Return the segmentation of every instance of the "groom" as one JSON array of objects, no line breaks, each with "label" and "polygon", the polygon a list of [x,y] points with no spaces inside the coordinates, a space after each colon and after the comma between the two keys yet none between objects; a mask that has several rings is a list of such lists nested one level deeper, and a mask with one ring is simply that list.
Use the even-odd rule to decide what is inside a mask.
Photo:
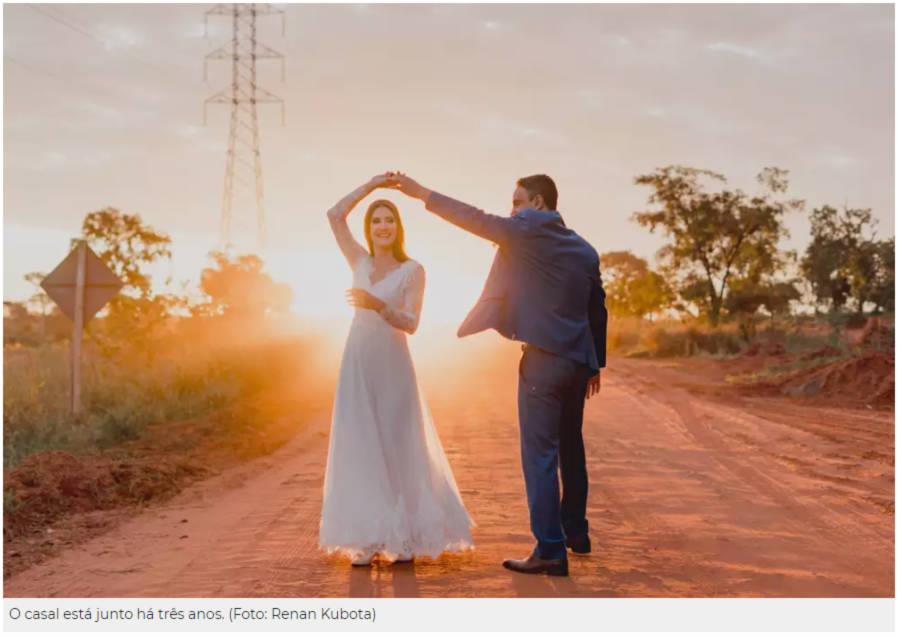
[{"label": "groom", "polygon": [[[524,342],[519,371],[518,403],[522,467],[526,485],[532,532],[538,543],[527,559],[503,561],[504,568],[530,574],[568,575],[567,547],[582,554],[591,552],[586,515],[588,484],[582,430],[584,401],[599,391],[600,369],[605,366],[607,314],[596,249],[566,225],[557,209],[557,189],[552,179],[544,174],[525,177],[517,181],[509,217],[492,215],[428,189],[401,173],[389,173],[387,185],[424,202],[428,211],[499,246],[480,300],[457,331],[460,337],[493,328],[506,338]],[[558,464],[564,493],[559,495]]]}]

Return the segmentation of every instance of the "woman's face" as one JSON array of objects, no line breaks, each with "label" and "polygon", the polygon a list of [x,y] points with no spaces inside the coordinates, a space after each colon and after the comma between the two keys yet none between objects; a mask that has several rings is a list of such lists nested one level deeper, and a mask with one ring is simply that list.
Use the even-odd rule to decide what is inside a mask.
[{"label": "woman's face", "polygon": [[394,216],[391,210],[385,207],[379,207],[372,214],[370,231],[374,246],[384,248],[389,248],[394,244],[397,234],[397,227]]}]

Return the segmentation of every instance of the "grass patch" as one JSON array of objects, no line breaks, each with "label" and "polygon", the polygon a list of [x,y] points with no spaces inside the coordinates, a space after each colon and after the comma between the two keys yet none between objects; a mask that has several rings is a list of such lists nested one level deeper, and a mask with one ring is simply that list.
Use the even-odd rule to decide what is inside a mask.
[{"label": "grass patch", "polygon": [[842,353],[837,355],[808,359],[796,359],[783,363],[774,364],[752,372],[726,375],[724,380],[729,384],[738,385],[777,381],[784,377],[788,377],[804,371],[851,358],[851,353]]},{"label": "grass patch", "polygon": [[608,346],[611,353],[638,358],[659,358],[703,355],[722,356],[734,355],[742,350],[743,344],[737,325],[728,325],[709,327],[699,324],[688,324],[677,321],[663,321],[649,322],[631,318],[613,317],[609,323]]},{"label": "grass patch", "polygon": [[125,356],[104,357],[96,351],[88,351],[83,362],[82,414],[76,419],[68,412],[70,391],[68,349],[65,345],[7,349],[4,358],[4,467],[11,470],[32,454],[54,449],[78,455],[111,448],[139,438],[149,424],[190,419],[205,415],[292,378],[300,377],[311,353],[306,343],[295,340],[290,342],[259,343],[220,347],[214,350],[196,351],[184,343],[178,356],[158,356],[150,360]]}]

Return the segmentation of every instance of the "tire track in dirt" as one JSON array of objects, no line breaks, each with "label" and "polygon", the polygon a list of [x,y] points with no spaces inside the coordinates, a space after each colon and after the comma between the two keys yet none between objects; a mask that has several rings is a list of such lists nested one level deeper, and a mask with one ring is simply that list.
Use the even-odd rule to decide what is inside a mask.
[{"label": "tire track in dirt", "polygon": [[[459,380],[455,388],[438,382],[425,387],[434,418],[465,502],[475,520],[476,551],[396,566],[377,564],[373,569],[351,569],[345,560],[323,556],[316,547],[328,431],[328,414],[322,415],[278,452],[189,487],[166,505],[149,509],[105,534],[7,580],[6,596],[212,597],[553,596],[892,596],[892,518],[851,504],[852,493],[836,492],[833,482],[801,472],[789,473],[786,460],[804,453],[854,455],[862,442],[832,443],[794,426],[796,414],[788,411],[784,423],[772,423],[782,412],[774,405],[764,417],[694,397],[672,387],[651,368],[621,367],[615,359],[602,378],[602,393],[587,404],[584,431],[590,480],[588,511],[594,551],[590,557],[572,556],[570,579],[516,575],[500,568],[502,558],[524,556],[532,547],[520,464],[516,408],[516,366],[489,380]],[[886,498],[886,483],[852,473],[855,488]],[[835,463],[830,470],[842,471],[846,464]],[[888,562],[879,560],[889,547]]]},{"label": "tire track in dirt", "polygon": [[[824,478],[812,473],[805,489],[797,489],[800,482],[796,476],[779,471],[780,467],[762,462],[762,458],[778,456],[760,447],[754,453],[735,453],[736,449],[731,450],[722,430],[740,423],[748,425],[751,420],[777,427],[786,427],[791,425],[740,412],[730,407],[696,399],[684,390],[658,383],[646,377],[633,377],[633,387],[641,387],[639,391],[644,399],[658,402],[672,408],[691,435],[712,452],[712,456],[727,470],[776,504],[794,520],[793,532],[817,538],[819,544],[828,544],[820,550],[862,584],[868,583],[862,573],[880,574],[881,586],[892,589],[892,569],[890,564],[893,548],[891,524],[888,534],[885,524],[875,527],[866,522],[874,517],[856,518],[849,505],[855,503],[846,498],[838,508],[808,496],[803,503],[796,491],[811,491],[823,486]],[[849,552],[849,546],[858,546],[866,550]],[[750,437],[746,435],[744,439],[748,448]],[[865,542],[864,537],[870,538],[871,542]]]}]

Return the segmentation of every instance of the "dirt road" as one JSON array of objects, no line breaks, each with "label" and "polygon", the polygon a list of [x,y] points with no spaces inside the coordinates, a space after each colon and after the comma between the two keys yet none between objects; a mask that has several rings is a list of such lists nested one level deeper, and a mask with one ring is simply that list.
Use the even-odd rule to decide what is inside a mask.
[{"label": "dirt road", "polygon": [[147,510],[113,530],[7,580],[5,596],[203,597],[412,596],[893,596],[894,437],[892,413],[800,406],[783,400],[736,398],[733,402],[703,398],[680,386],[678,373],[665,364],[614,359],[605,374],[602,394],[587,405],[585,432],[590,478],[589,518],[594,545],[592,556],[571,559],[570,579],[515,575],[500,568],[502,558],[524,556],[532,546],[519,463],[515,405],[515,366],[491,373],[497,383],[479,382],[461,399],[461,385],[424,381],[437,424],[466,503],[477,523],[474,552],[404,565],[352,570],[345,561],[323,557],[316,547],[322,481],[328,433],[328,414],[323,414],[290,443],[273,454],[188,488],[165,505]]}]

